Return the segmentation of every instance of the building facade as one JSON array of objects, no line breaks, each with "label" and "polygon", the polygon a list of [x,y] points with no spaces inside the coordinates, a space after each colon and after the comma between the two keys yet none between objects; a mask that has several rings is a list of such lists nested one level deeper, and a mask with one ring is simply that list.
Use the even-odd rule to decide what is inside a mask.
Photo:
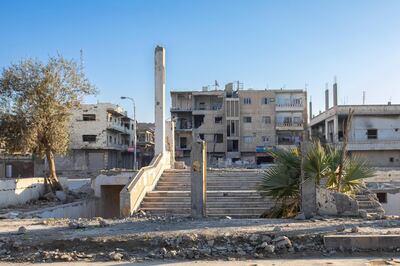
[{"label": "building facade", "polygon": [[154,130],[155,126],[154,123],[138,123],[137,128],[137,145],[138,155],[137,153],[138,167],[139,169],[144,166],[146,166],[150,164],[154,156],[154,140],[155,142],[154,135]]},{"label": "building facade", "polygon": [[228,83],[223,90],[208,90],[204,88],[202,91],[171,91],[172,100],[171,117],[176,122],[175,135],[176,159],[190,163],[191,142],[197,139],[205,140],[207,144],[208,160],[211,165],[220,164],[228,164],[236,162],[249,166],[254,166],[264,163],[272,162],[271,151],[277,147],[284,148],[299,145],[304,131],[307,117],[307,99],[306,92],[302,90],[243,90],[240,84]]},{"label": "building facade", "polygon": [[[347,128],[349,128],[348,137],[348,148],[349,154],[361,157],[367,160],[372,166],[379,167],[400,167],[400,105],[395,105],[390,104],[386,105],[337,105],[318,115],[313,117],[310,122],[310,126],[311,136],[327,143],[336,144],[342,143]],[[350,125],[347,127],[347,123],[350,110],[354,111]]]},{"label": "building facade", "polygon": [[94,176],[102,169],[125,168],[129,169],[133,168],[133,150],[134,122],[120,106],[109,103],[100,103],[96,104],[82,104],[80,108],[72,111],[70,131],[70,147],[68,155],[56,158],[56,168],[59,175],[71,177]]}]

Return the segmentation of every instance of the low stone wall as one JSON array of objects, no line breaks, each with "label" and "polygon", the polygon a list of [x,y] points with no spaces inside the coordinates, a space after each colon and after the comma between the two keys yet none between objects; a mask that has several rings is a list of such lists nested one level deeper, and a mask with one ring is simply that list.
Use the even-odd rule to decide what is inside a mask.
[{"label": "low stone wall", "polygon": [[333,216],[337,215],[348,216],[359,216],[359,211],[358,204],[356,200],[345,194],[337,192],[322,188],[317,188],[316,195],[317,210],[318,214],[323,215],[333,215]]},{"label": "low stone wall", "polygon": [[42,209],[30,212],[23,213],[25,217],[51,218],[91,218],[97,216],[98,211],[97,210],[98,207],[97,204],[98,201],[94,199],[88,199],[90,200],[85,200],[56,206]]},{"label": "low stone wall", "polygon": [[134,212],[138,209],[146,193],[153,190],[162,174],[165,169],[171,168],[171,156],[170,152],[166,152],[161,154],[154,158],[150,165],[142,168],[140,170],[126,186],[122,190],[120,193],[120,213],[122,217],[128,217]]},{"label": "low stone wall", "polygon": [[[4,208],[4,207],[20,205],[30,201],[37,199],[44,194],[45,190],[45,178],[41,177],[34,177],[32,178],[24,178],[0,179],[0,208]],[[59,178],[60,182],[64,188],[68,188],[68,182],[67,178]]]},{"label": "low stone wall", "polygon": [[38,177],[36,178],[26,178],[14,179],[16,178],[8,179],[0,179],[0,208],[1,208],[23,204],[29,201],[37,199],[44,193],[45,189],[45,179]]}]

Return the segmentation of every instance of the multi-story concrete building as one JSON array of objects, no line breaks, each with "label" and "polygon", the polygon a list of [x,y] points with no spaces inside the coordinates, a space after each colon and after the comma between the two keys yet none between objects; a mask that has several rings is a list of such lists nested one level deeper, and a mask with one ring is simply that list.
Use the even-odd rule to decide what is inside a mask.
[{"label": "multi-story concrete building", "polygon": [[191,143],[198,138],[205,140],[208,145],[208,155],[210,163],[243,161],[248,165],[254,165],[273,161],[269,151],[277,147],[287,147],[293,145],[298,145],[301,139],[307,117],[306,103],[307,99],[306,92],[302,90],[243,90],[240,84],[230,83],[225,86],[225,90],[209,90],[205,88],[201,91],[171,91],[172,100],[171,117],[176,121],[175,138],[177,160],[183,160],[188,163],[190,159]]},{"label": "multi-story concrete building", "polygon": [[154,123],[138,123],[137,128],[137,139],[138,159],[137,157],[138,163],[138,168],[140,169],[141,167],[149,165],[152,160],[154,156],[154,130],[155,126]]},{"label": "multi-story concrete building", "polygon": [[56,159],[56,163],[57,171],[60,175],[64,175],[69,177],[96,174],[99,170],[117,168],[133,168],[133,149],[127,149],[133,146],[133,138],[134,134],[133,125],[133,120],[128,117],[126,112],[120,106],[109,103],[99,103],[97,104],[84,104],[78,109],[72,111],[70,134],[70,150],[67,155]]},{"label": "multi-story concrete building", "polygon": [[[310,115],[310,127],[311,136],[319,139],[324,142],[332,144],[341,144],[346,133],[346,128],[349,128],[348,137],[348,150],[349,154],[361,157],[369,161],[372,166],[379,167],[400,167],[400,105],[394,105],[390,103],[383,105],[337,105],[337,84],[335,83],[333,89],[333,107],[329,106],[329,92],[327,89],[325,94],[326,96],[325,101],[326,110],[316,116]],[[346,126],[351,109],[353,113],[351,123],[348,127]]]},{"label": "multi-story concrete building", "polygon": [[318,138],[327,143],[338,144],[342,142],[345,132],[349,114],[349,109],[354,111],[348,134],[348,149],[349,153],[362,157],[368,160],[372,166],[381,167],[400,167],[400,105],[337,105],[322,113],[312,118],[310,123],[311,135]]}]

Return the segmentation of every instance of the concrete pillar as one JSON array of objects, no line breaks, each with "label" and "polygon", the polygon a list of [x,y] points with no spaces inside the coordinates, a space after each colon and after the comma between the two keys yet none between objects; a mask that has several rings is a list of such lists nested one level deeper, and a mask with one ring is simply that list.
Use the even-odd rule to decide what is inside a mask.
[{"label": "concrete pillar", "polygon": [[312,115],[312,101],[310,97],[309,108],[309,121],[311,122],[313,116]]},{"label": "concrete pillar", "polygon": [[305,178],[304,166],[304,162],[306,158],[306,155],[310,147],[309,141],[305,138],[301,145],[302,158],[301,163],[302,164],[301,171],[301,211],[307,219],[311,218],[316,215],[317,211],[316,194],[316,188],[315,179],[311,177]]},{"label": "concrete pillar", "polygon": [[207,175],[207,149],[205,141],[195,141],[192,143],[191,158],[192,165],[191,168],[191,215],[195,218],[199,218],[206,217],[206,211]]},{"label": "concrete pillar", "polygon": [[338,104],[338,103],[337,96],[338,98],[337,91],[337,86],[336,77],[333,85],[333,106],[337,106]]},{"label": "concrete pillar", "polygon": [[165,152],[165,48],[158,46],[155,49],[155,156]]},{"label": "concrete pillar", "polygon": [[333,125],[333,141],[334,143],[338,142],[338,136],[339,136],[338,134],[339,130],[338,117],[337,115],[334,116]]},{"label": "concrete pillar", "polygon": [[325,110],[326,112],[329,108],[329,90],[330,89],[326,88],[325,93]]}]

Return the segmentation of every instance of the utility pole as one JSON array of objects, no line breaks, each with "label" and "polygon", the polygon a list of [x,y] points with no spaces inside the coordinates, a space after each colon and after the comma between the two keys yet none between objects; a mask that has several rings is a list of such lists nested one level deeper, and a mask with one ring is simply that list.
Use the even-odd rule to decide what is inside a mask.
[{"label": "utility pole", "polygon": [[137,170],[137,131],[136,114],[136,107],[134,99],[130,97],[121,96],[120,98],[123,99],[127,99],[131,101],[132,101],[133,105],[133,115],[134,125],[134,138],[133,136],[134,145],[133,143],[134,149],[134,164],[133,169],[136,170]]}]

